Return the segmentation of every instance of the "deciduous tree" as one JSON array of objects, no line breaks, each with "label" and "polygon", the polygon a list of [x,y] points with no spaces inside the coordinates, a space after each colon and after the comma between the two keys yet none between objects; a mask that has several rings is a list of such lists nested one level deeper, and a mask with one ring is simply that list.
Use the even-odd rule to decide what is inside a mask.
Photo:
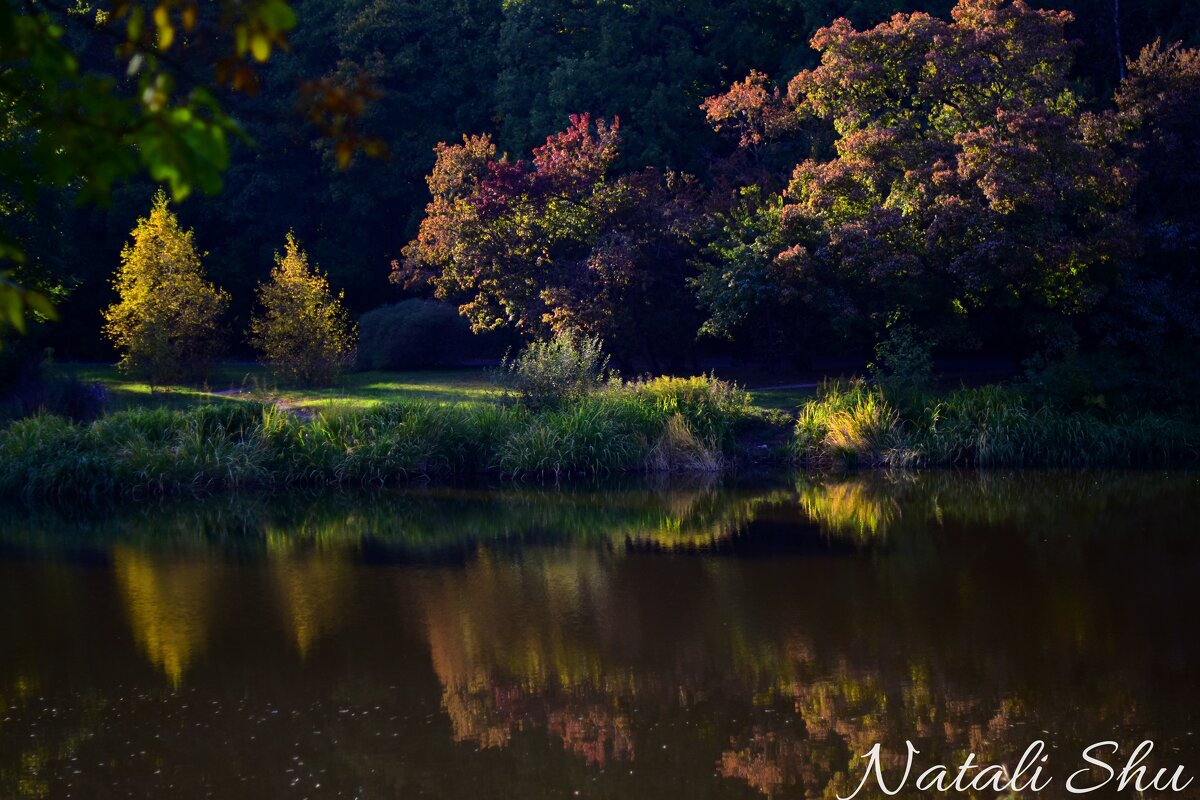
[{"label": "deciduous tree", "polygon": [[654,355],[690,339],[694,329],[677,318],[687,307],[684,238],[691,220],[686,182],[677,176],[663,176],[651,169],[629,174],[610,174],[619,146],[619,122],[592,121],[587,114],[572,117],[569,129],[549,137],[528,161],[499,157],[489,136],[465,136],[462,144],[437,146],[437,162],[428,179],[432,198],[416,239],[404,249],[405,261],[394,265],[395,281],[429,280],[440,297],[462,298],[460,309],[478,331],[509,325],[533,334],[573,331],[604,338],[619,355]]},{"label": "deciduous tree", "polygon": [[[864,333],[867,345],[897,309],[922,327],[962,345],[966,319],[973,319],[973,331],[1002,329],[1011,337],[1013,322],[1034,330],[1045,320],[1092,307],[1105,290],[1108,273],[1127,250],[1129,228],[1122,210],[1130,176],[1106,145],[1089,138],[1068,80],[1072,49],[1063,32],[1070,15],[1034,9],[1021,0],[959,0],[948,22],[923,13],[899,14],[887,22],[860,32],[844,18],[817,32],[811,43],[821,54],[820,66],[800,73],[789,83],[788,99],[798,122],[832,125],[836,138],[832,154],[816,153],[796,166],[782,197],[777,227],[763,243],[773,249],[771,274],[788,296],[850,338]],[[745,292],[717,292],[711,272],[729,268],[714,262],[705,281],[715,324],[745,312]]]}]

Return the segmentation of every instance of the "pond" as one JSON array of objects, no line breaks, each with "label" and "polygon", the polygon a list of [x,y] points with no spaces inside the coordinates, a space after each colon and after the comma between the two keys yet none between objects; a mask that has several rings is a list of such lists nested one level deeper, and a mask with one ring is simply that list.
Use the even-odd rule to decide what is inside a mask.
[{"label": "pond", "polygon": [[[1116,741],[1120,752],[1098,751],[1117,768],[1143,739],[1155,743],[1147,763],[1200,774],[1200,476],[1188,473],[1019,473],[756,477],[735,482],[591,487],[430,488],[375,495],[266,495],[104,509],[5,511],[0,537],[0,798],[159,798],[701,798],[818,797],[852,793],[864,776],[864,755],[877,743],[885,776],[899,776],[911,740],[920,769],[934,763],[1013,764],[1033,741],[1045,741],[1047,797],[1068,796],[1064,785],[1090,743]],[[1126,796],[1108,786],[1092,797]],[[858,796],[882,795],[871,783]]]}]

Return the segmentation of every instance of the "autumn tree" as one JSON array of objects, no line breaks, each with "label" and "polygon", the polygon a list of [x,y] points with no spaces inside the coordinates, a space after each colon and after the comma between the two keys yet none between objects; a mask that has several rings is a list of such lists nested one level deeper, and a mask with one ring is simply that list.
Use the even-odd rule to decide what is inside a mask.
[{"label": "autumn tree", "polygon": [[220,347],[220,319],[229,304],[229,295],[206,280],[192,230],[183,230],[161,190],[155,195],[149,216],[139,220],[121,254],[121,263],[113,282],[120,299],[104,311],[105,333],[122,355],[118,366],[124,371],[158,383],[195,378],[203,374]]},{"label": "autumn tree", "polygon": [[308,258],[293,233],[288,232],[284,253],[276,253],[276,262],[269,281],[259,285],[258,297],[263,311],[251,320],[251,344],[258,350],[264,363],[275,373],[291,381],[309,384],[327,384],[352,363],[355,354],[356,330],[342,304],[343,294],[334,295],[324,274],[315,266],[310,266]]},{"label": "autumn tree", "polygon": [[[858,31],[844,18],[817,32],[811,42],[822,58],[818,67],[800,72],[788,86],[787,99],[798,125],[829,125],[835,136],[832,153],[817,152],[797,165],[778,201],[766,197],[741,212],[763,230],[740,248],[733,246],[744,233],[736,228],[717,245],[726,252],[741,250],[743,262],[709,259],[699,281],[702,296],[712,311],[711,327],[724,328],[746,322],[760,302],[783,304],[786,315],[814,318],[843,337],[868,345],[898,313],[943,340],[963,346],[975,332],[1021,333],[1043,342],[1063,335],[1061,320],[1093,306],[1103,294],[1115,263],[1127,252],[1129,229],[1122,210],[1130,177],[1105,143],[1090,138],[1068,79],[1073,52],[1063,33],[1069,14],[1034,9],[1022,0],[959,0],[948,22],[923,13],[900,14],[873,28]],[[709,113],[735,104],[729,96],[708,102]],[[746,83],[730,91],[745,97]]]},{"label": "autumn tree", "polygon": [[441,298],[460,298],[460,309],[478,332],[508,325],[535,336],[570,331],[603,338],[620,355],[658,355],[685,347],[693,332],[686,283],[686,233],[691,220],[688,186],[684,179],[650,170],[626,174],[611,174],[620,139],[619,122],[592,121],[587,114],[572,117],[569,129],[553,135],[525,161],[499,156],[489,136],[464,136],[462,144],[438,144],[436,164],[427,180],[432,197],[416,238],[404,250],[404,261],[394,264],[393,279],[399,282],[429,281]]}]

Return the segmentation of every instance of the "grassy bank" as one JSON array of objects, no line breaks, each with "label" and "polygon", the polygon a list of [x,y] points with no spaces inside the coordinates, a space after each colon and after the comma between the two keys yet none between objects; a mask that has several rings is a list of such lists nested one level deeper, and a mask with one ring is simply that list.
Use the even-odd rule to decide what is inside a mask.
[{"label": "grassy bank", "polygon": [[789,450],[791,460],[806,466],[907,468],[920,467],[1030,467],[1145,466],[1190,463],[1200,460],[1200,427],[1189,421],[1150,414],[1105,414],[1101,412],[1066,411],[1033,402],[1013,389],[994,385],[942,393],[898,393],[895,400],[878,387],[856,383],[827,385],[800,408]]},{"label": "grassy bank", "polygon": [[794,417],[754,407],[750,394],[709,378],[661,378],[652,381],[610,385],[579,400],[537,411],[513,402],[440,403],[420,400],[369,405],[324,403],[303,414],[273,404],[245,401],[189,408],[126,408],[85,424],[45,415],[18,421],[0,431],[0,497],[137,496],[243,488],[340,485],[383,486],[411,481],[484,475],[512,478],[719,470],[752,460],[819,468],[878,468],[1034,466],[1117,466],[1187,464],[1200,459],[1200,427],[1190,422],[1150,415],[1103,416],[1036,406],[1014,390],[994,386],[930,395],[899,394],[900,401],[867,384],[828,384],[797,408]]},{"label": "grassy bank", "polygon": [[745,393],[707,379],[660,379],[607,389],[564,407],[535,413],[518,404],[438,404],[417,401],[366,408],[329,407],[310,415],[297,415],[268,404],[235,403],[184,410],[130,409],[110,414],[90,423],[74,423],[58,417],[41,416],[19,421],[0,432],[0,496],[132,496],[240,488],[309,485],[387,485],[412,480],[487,474],[505,477],[592,475],[620,472],[718,470],[735,453],[737,432],[759,420]]}]

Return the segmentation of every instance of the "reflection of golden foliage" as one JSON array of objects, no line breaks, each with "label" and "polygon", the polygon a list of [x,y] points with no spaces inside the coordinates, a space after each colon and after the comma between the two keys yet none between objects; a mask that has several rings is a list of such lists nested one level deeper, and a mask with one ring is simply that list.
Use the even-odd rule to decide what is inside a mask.
[{"label": "reflection of golden foliage", "polygon": [[607,676],[601,664],[602,643],[578,627],[581,619],[607,619],[608,589],[600,554],[582,549],[528,556],[521,562],[510,562],[484,552],[461,573],[446,574],[424,594],[425,616],[434,668],[443,686],[443,705],[457,742],[472,741],[484,748],[505,746],[516,731],[542,726],[561,738],[565,748],[594,765],[634,758],[630,720],[613,705],[612,699],[633,695],[631,672]]},{"label": "reflection of golden foliage", "polygon": [[162,669],[177,687],[180,683],[183,673],[204,642],[209,624],[210,602],[215,588],[212,564],[206,561],[178,562],[157,561],[145,553],[126,546],[119,545],[113,548],[114,573],[123,595],[133,633],[151,663]]},{"label": "reflection of golden foliage", "polygon": [[831,534],[849,536],[861,541],[869,540],[887,533],[888,528],[900,515],[900,507],[893,497],[886,492],[878,491],[873,483],[861,480],[807,485],[799,487],[798,502],[805,513]]},{"label": "reflection of golden foliage", "polygon": [[304,556],[286,556],[273,559],[271,569],[279,599],[281,611],[290,625],[300,656],[306,656],[316,639],[333,628],[339,620],[342,599],[351,580],[351,567],[341,554],[334,552],[319,552]]},{"label": "reflection of golden foliage", "polygon": [[451,722],[453,740],[457,742],[474,742],[481,748],[505,747],[514,733],[527,727],[530,721],[525,691],[519,686],[500,687],[486,686],[476,689],[447,686],[443,692],[443,707]]}]

